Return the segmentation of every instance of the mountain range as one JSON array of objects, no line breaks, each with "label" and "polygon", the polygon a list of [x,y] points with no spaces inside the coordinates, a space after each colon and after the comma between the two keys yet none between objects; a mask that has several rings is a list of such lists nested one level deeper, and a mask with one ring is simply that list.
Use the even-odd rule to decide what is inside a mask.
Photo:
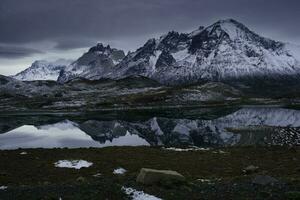
[{"label": "mountain range", "polygon": [[300,47],[294,45],[276,41],[262,37],[250,30],[242,24],[232,19],[219,21],[207,27],[202,27],[190,33],[180,33],[172,31],[156,39],[150,39],[141,47],[134,52],[125,53],[121,50],[100,43],[90,49],[75,61],[61,59],[55,62],[39,61],[34,62],[31,67],[11,77],[0,76],[0,110],[64,110],[130,109],[143,108],[207,106],[231,106],[253,104],[278,104],[296,107],[300,101]]},{"label": "mountain range", "polygon": [[[79,77],[92,80],[107,79],[120,79],[132,76],[143,76],[157,81],[162,84],[173,85],[190,84],[207,82],[212,81],[229,81],[259,79],[287,79],[289,78],[298,79],[300,72],[300,48],[299,46],[277,41],[260,36],[241,23],[229,18],[228,20],[221,20],[207,27],[202,27],[190,33],[180,33],[172,31],[158,38],[149,39],[145,44],[134,52],[129,53],[125,56],[124,51],[106,46],[100,43],[93,47],[86,53],[68,66],[60,69],[58,81],[63,83]],[[15,77],[22,77],[22,80],[32,80],[52,78],[56,77],[58,68],[50,69],[40,76],[31,76],[37,72],[32,72],[35,68],[26,69],[27,73],[22,72]],[[55,71],[55,76],[50,75],[51,71]]]}]

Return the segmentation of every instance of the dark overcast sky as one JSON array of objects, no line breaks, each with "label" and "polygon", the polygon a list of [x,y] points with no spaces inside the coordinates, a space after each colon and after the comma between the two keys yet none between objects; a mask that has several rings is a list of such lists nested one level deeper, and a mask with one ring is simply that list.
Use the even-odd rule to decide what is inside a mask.
[{"label": "dark overcast sky", "polygon": [[207,26],[220,19],[233,18],[241,22],[259,34],[275,39],[300,44],[300,0],[294,0],[0,0],[0,74],[13,74],[26,67],[36,59],[76,58],[89,47],[97,42],[108,43],[112,46],[122,48],[126,50],[133,50],[144,43],[149,37],[156,37],[168,31],[173,30],[186,32],[197,28],[201,25]]}]

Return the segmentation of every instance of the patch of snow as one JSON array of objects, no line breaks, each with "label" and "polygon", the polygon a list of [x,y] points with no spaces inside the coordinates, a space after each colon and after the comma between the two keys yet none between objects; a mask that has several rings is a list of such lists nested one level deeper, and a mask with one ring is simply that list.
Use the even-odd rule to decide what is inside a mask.
[{"label": "patch of snow", "polygon": [[142,191],[138,191],[132,188],[128,187],[122,187],[122,190],[125,191],[126,194],[131,196],[133,200],[163,200],[160,198],[156,197],[152,195],[147,194]]},{"label": "patch of snow", "polygon": [[225,22],[221,24],[222,29],[227,33],[232,40],[234,40],[238,39],[240,35],[238,35],[242,33],[243,32],[239,30],[235,24],[227,22]]},{"label": "patch of snow", "polygon": [[0,190],[5,190],[9,187],[6,186],[0,186]]},{"label": "patch of snow", "polygon": [[208,151],[211,149],[207,148],[183,148],[185,149],[181,148],[169,147],[171,148],[163,148],[164,150],[175,151],[180,152],[195,151]]},{"label": "patch of snow", "polygon": [[287,43],[286,45],[285,43],[285,46],[288,52],[291,54],[300,62],[300,45],[291,44]]},{"label": "patch of snow", "polygon": [[202,178],[196,180],[199,181],[202,183],[210,184],[211,185],[215,183],[213,182],[217,182],[221,180],[222,179],[200,179]]},{"label": "patch of snow", "polygon": [[210,183],[212,181],[209,179],[198,179],[196,180],[204,183]]},{"label": "patch of snow", "polygon": [[157,121],[157,118],[155,117],[151,120],[150,124],[151,122],[151,130],[155,132],[156,135],[163,135],[164,134],[159,125]]},{"label": "patch of snow", "polygon": [[159,57],[162,52],[160,51],[156,51],[154,56],[150,56],[149,63],[151,68],[153,72],[156,71],[156,64]]},{"label": "patch of snow", "polygon": [[100,173],[96,173],[98,174],[94,174],[93,177],[99,177],[103,175]]},{"label": "patch of snow", "polygon": [[20,155],[27,155],[29,153],[25,152],[21,152]]},{"label": "patch of snow", "polygon": [[54,163],[55,165],[55,167],[62,168],[72,168],[76,169],[87,168],[93,165],[93,163],[83,160],[59,160],[58,162]]},{"label": "patch of snow", "polygon": [[217,150],[219,151],[213,151],[213,153],[218,154],[225,154],[229,153],[221,150]]},{"label": "patch of snow", "polygon": [[[58,130],[63,130],[76,129],[78,125],[79,124],[77,124],[74,122],[68,120],[64,120],[64,121],[59,122],[55,124],[55,128],[60,129]],[[41,126],[36,127],[41,130],[48,130],[54,127],[52,126],[54,125],[45,125]]]},{"label": "patch of snow", "polygon": [[180,61],[184,59],[190,55],[191,54],[189,54],[187,49],[183,49],[185,50],[182,50],[172,54],[173,58],[177,61]]},{"label": "patch of snow", "polygon": [[122,168],[116,168],[118,169],[114,169],[113,174],[124,174],[128,171],[126,169]]},{"label": "patch of snow", "polygon": [[114,65],[116,65],[120,63],[120,61],[115,61],[117,60],[112,59]]},{"label": "patch of snow", "polygon": [[35,61],[30,67],[19,73],[14,76],[13,77],[19,80],[25,81],[42,80],[52,80],[56,81],[59,75],[60,71],[64,69],[68,65],[73,61],[70,60],[60,59],[55,61],[51,62],[43,60]]}]

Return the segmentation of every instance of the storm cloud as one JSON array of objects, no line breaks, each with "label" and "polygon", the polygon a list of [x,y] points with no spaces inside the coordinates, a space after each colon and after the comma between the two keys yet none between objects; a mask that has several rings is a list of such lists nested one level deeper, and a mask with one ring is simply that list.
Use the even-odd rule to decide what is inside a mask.
[{"label": "storm cloud", "polygon": [[14,58],[12,59],[23,57],[29,56],[33,54],[41,54],[42,52],[35,49],[27,48],[23,47],[13,46],[0,45],[0,58]]},{"label": "storm cloud", "polygon": [[[63,50],[86,48],[100,41],[106,43],[112,41],[117,46],[123,47],[129,50],[135,50],[142,42],[150,37],[158,36],[171,30],[186,32],[195,29],[201,25],[206,26],[211,24],[220,19],[233,18],[243,23],[251,29],[262,35],[278,40],[286,41],[300,44],[300,28],[299,24],[300,14],[299,10],[300,4],[300,0],[202,0],[25,0],[0,0],[0,44],[21,47],[29,44],[28,53],[20,53],[19,56],[30,56],[32,51],[45,51],[51,47],[37,46],[33,45],[42,42],[53,43],[52,49]],[[7,57],[14,58],[13,54],[6,53]],[[5,56],[4,52],[1,57]]]}]

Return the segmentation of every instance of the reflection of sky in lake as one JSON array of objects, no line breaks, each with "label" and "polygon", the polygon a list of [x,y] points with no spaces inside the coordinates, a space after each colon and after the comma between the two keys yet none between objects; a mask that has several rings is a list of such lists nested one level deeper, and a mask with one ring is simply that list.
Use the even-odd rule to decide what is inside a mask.
[{"label": "reflection of sky in lake", "polygon": [[91,147],[121,146],[136,146],[149,145],[145,140],[136,135],[133,135],[128,132],[125,136],[115,138],[111,141],[107,141],[103,144],[93,140],[91,137],[75,126],[77,125],[69,121],[65,121],[57,124],[36,127],[31,125],[25,125],[8,132],[4,134],[0,134],[0,149],[6,149],[29,148],[61,148],[66,147],[70,148]]},{"label": "reflection of sky in lake", "polygon": [[[300,111],[298,110],[268,107],[250,107],[248,108],[243,108],[232,113],[210,119],[204,119],[199,116],[193,119],[185,118],[177,118],[160,116],[158,117],[150,115],[146,118],[141,120],[137,115],[138,120],[122,119],[116,119],[111,117],[105,118],[94,116],[82,116],[81,120],[70,117],[72,121],[66,120],[62,121],[64,117],[32,116],[13,116],[0,118],[0,149],[33,148],[43,148],[66,147],[72,148],[87,147],[126,146],[139,146],[143,145],[162,146],[190,146],[205,147],[243,145],[299,145],[300,131]],[[55,124],[50,123],[60,122]]]}]

